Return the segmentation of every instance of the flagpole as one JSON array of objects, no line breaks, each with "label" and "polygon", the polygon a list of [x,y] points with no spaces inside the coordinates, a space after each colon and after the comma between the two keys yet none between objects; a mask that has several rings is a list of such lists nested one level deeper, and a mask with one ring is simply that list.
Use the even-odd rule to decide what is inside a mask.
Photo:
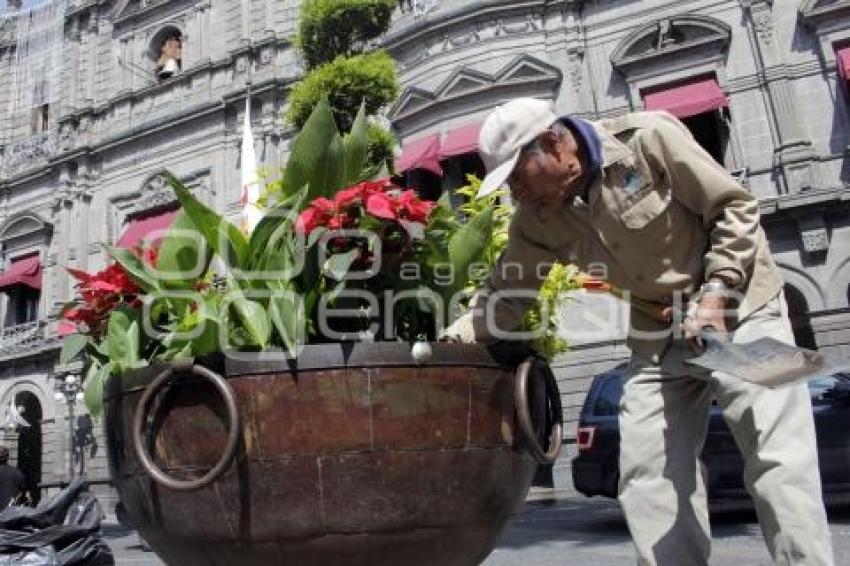
[{"label": "flagpole", "polygon": [[243,134],[241,152],[241,196],[240,200],[242,208],[240,225],[243,232],[247,235],[251,234],[263,215],[259,207],[260,187],[254,139],[251,124],[251,82],[246,83],[245,113],[243,123]]}]

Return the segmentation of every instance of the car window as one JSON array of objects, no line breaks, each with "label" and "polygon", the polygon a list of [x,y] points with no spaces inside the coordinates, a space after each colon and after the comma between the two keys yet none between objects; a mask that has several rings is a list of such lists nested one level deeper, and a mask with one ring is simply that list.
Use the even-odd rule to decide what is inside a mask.
[{"label": "car window", "polygon": [[829,391],[834,388],[837,382],[837,378],[833,376],[827,376],[814,379],[808,382],[810,395],[813,405],[830,401],[825,398],[825,394]]},{"label": "car window", "polygon": [[593,407],[593,415],[598,416],[614,416],[618,415],[620,401],[623,394],[623,389],[622,380],[618,374],[605,380],[601,385]]},{"label": "car window", "polygon": [[813,405],[824,404],[831,404],[837,389],[839,389],[839,382],[850,380],[850,375],[846,374],[838,374],[830,376],[822,377],[810,380],[808,384]]}]

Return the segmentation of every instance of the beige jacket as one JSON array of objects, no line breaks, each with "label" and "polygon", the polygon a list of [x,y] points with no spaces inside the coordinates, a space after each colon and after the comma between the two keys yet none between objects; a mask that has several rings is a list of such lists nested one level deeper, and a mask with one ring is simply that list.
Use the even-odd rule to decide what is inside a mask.
[{"label": "beige jacket", "polygon": [[[701,148],[684,125],[666,112],[641,112],[593,124],[602,141],[603,169],[588,191],[588,204],[580,200],[558,209],[520,204],[511,222],[509,244],[500,266],[495,268],[473,304],[473,327],[476,341],[485,342],[495,340],[486,323],[488,306],[499,330],[517,329],[542,281],[538,265],[558,261],[575,263],[581,268],[595,273],[603,269],[608,281],[638,297],[669,305],[676,293],[692,296],[707,277],[718,272],[737,280],[743,297],[735,313],[739,321],[777,295],[783,284],[760,225],[758,201]],[[631,348],[654,360],[659,360],[670,340],[669,328],[633,307],[628,342]],[[509,298],[503,293],[494,301],[493,292],[525,291],[525,295]]]}]

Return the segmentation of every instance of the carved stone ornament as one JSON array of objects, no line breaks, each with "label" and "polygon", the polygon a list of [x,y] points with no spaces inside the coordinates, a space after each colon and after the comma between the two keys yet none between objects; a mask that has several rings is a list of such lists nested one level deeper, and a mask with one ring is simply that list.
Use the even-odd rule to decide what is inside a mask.
[{"label": "carved stone ornament", "polygon": [[141,198],[137,200],[136,208],[138,212],[142,212],[175,202],[176,198],[167,180],[164,175],[160,174],[152,178],[142,187],[141,194]]},{"label": "carved stone ornament", "polygon": [[827,230],[825,229],[810,230],[802,233],[802,239],[805,253],[816,253],[828,251],[829,246],[829,240]]},{"label": "carved stone ornament", "polygon": [[760,38],[764,43],[769,44],[773,42],[774,26],[774,19],[771,7],[765,3],[756,3],[750,9],[751,16],[754,29]]},{"label": "carved stone ornament", "polygon": [[828,251],[830,243],[829,234],[824,218],[822,214],[812,214],[799,219],[798,224],[799,229],[803,246],[803,251],[807,254],[818,254]]},{"label": "carved stone ornament", "polygon": [[398,101],[389,112],[389,117],[399,127],[406,130],[403,123],[432,118],[437,107],[463,103],[472,103],[483,108],[490,108],[502,97],[505,90],[523,86],[528,96],[552,97],[562,81],[561,71],[548,63],[528,55],[523,55],[513,60],[493,75],[465,67],[457,69],[440,85],[432,92],[414,87],[409,87],[403,91]]},{"label": "carved stone ornament", "polygon": [[8,173],[13,173],[18,171],[41,166],[43,161],[55,155],[58,148],[58,136],[55,128],[26,138],[14,141],[8,147],[8,151],[4,159],[3,165]]},{"label": "carved stone ornament", "polygon": [[472,25],[465,23],[461,24],[454,21],[436,23],[421,34],[412,39],[402,33],[389,37],[385,45],[398,61],[402,69],[409,68],[429,58],[492,40],[499,40],[512,35],[519,35],[540,31],[544,25],[542,15],[537,13],[527,13],[508,16],[497,15],[487,19],[483,19]]},{"label": "carved stone ornament", "polygon": [[17,30],[14,19],[0,16],[0,46],[2,45],[14,43],[16,31]]},{"label": "carved stone ornament", "polygon": [[707,16],[697,15],[685,15],[661,19],[637,29],[626,37],[614,51],[611,57],[612,65],[627,77],[633,70],[643,70],[652,65],[667,67],[673,58],[706,59],[719,59],[728,51],[731,40],[731,28],[726,23]]},{"label": "carved stone ornament", "polygon": [[[162,207],[175,204],[177,200],[164,173],[157,173],[146,179],[138,190],[120,195],[109,199],[109,232],[116,239],[130,218],[148,213]],[[182,183],[203,202],[209,203],[213,195],[209,187],[209,181],[210,169],[205,169],[180,177]]]}]

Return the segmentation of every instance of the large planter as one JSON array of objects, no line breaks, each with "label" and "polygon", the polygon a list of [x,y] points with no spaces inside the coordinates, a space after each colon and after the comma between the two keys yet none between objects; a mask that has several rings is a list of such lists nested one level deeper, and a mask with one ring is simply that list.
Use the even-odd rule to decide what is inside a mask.
[{"label": "large planter", "polygon": [[109,380],[106,393],[105,418],[111,473],[130,521],[163,560],[170,565],[407,565],[473,565],[487,557],[512,513],[522,504],[542,452],[531,430],[525,390],[527,363],[518,376],[495,363],[483,347],[436,343],[431,361],[416,367],[405,344],[308,345],[293,368],[282,362],[205,360],[204,367],[152,367]]}]

